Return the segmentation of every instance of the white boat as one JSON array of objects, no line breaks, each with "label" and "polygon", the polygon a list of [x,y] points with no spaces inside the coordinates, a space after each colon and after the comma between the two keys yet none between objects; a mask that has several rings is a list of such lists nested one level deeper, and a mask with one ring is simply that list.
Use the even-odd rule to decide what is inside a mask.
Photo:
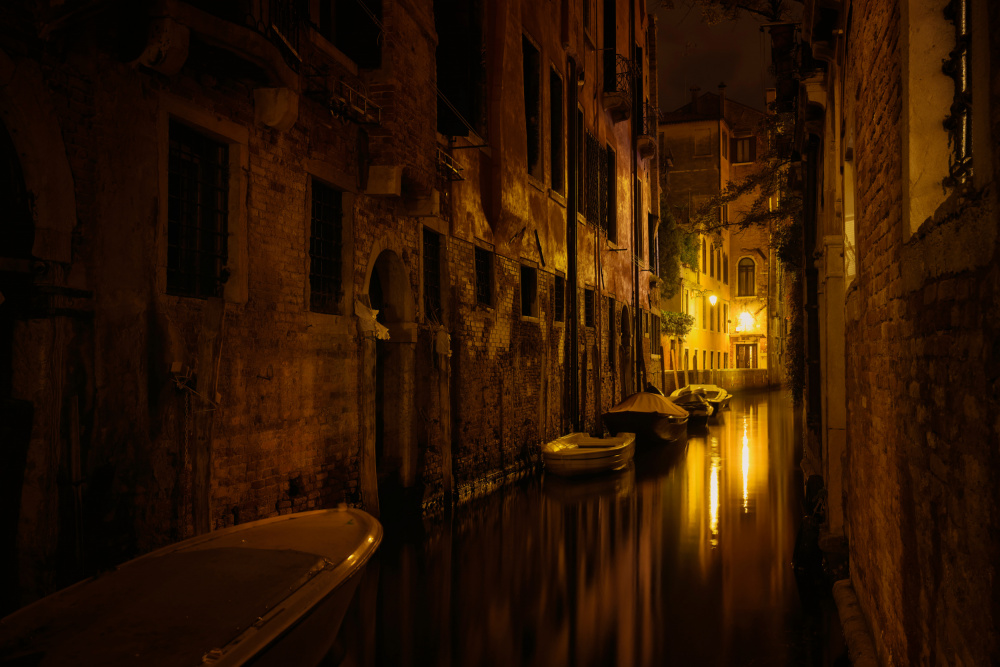
[{"label": "white boat", "polygon": [[546,470],[558,475],[571,476],[593,474],[615,470],[624,467],[633,459],[635,444],[635,433],[620,433],[616,436],[604,438],[595,438],[586,433],[578,432],[568,434],[546,444],[542,449],[542,455]]},{"label": "white boat", "polygon": [[343,508],[291,514],[230,527],[170,545],[49,596],[0,619],[0,664],[100,666],[141,665],[146,667],[185,665],[216,666],[318,664],[331,648],[364,567],[382,540],[382,527],[376,519],[361,510]]},{"label": "white boat", "polygon": [[732,394],[725,389],[717,385],[711,384],[690,384],[671,393],[671,397],[679,396],[684,393],[691,392],[700,393],[713,408],[716,415],[728,408]]}]

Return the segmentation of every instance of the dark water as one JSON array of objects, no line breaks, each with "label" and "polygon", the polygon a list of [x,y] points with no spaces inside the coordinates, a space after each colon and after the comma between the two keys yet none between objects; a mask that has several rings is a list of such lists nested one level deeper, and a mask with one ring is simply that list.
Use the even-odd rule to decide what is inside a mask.
[{"label": "dark water", "polygon": [[386,526],[386,540],[367,570],[340,632],[336,662],[345,665],[827,665],[842,651],[828,600],[798,584],[792,558],[801,510],[801,484],[790,402],[781,392],[738,395],[718,422],[685,443],[638,450],[633,467],[609,476],[575,482],[549,475],[528,479],[456,510],[451,518],[434,523]]}]

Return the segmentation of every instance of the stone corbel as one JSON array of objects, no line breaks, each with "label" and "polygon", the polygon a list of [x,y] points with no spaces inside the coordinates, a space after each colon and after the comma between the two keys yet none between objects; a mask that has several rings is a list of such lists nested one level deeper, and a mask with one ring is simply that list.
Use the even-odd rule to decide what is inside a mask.
[{"label": "stone corbel", "polygon": [[190,30],[185,26],[178,23],[171,18],[166,17],[153,20],[150,23],[147,45],[141,54],[134,63],[154,70],[168,76],[176,75],[182,68],[188,57],[190,38]]},{"label": "stone corbel", "polygon": [[255,88],[254,95],[255,121],[267,125],[281,131],[286,131],[292,128],[297,120],[299,104],[299,95],[292,89],[285,87],[275,88]]}]

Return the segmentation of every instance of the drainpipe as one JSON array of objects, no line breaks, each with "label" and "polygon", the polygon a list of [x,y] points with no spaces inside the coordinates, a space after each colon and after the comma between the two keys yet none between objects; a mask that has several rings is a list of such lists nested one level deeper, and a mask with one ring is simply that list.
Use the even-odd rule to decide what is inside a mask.
[{"label": "drainpipe", "polygon": [[569,324],[569,352],[567,356],[569,369],[569,417],[575,431],[580,432],[579,395],[579,367],[577,261],[578,242],[577,238],[578,226],[577,222],[579,182],[579,130],[577,126],[578,84],[577,65],[574,58],[570,57],[567,63],[567,119],[568,135],[567,214],[567,244],[568,252],[567,279],[570,295],[565,301],[568,311],[565,316]]}]

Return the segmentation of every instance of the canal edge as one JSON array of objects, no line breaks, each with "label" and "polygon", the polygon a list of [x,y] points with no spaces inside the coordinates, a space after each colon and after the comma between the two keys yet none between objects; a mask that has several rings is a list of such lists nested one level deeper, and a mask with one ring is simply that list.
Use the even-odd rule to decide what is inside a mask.
[{"label": "canal edge", "polygon": [[873,638],[865,618],[861,609],[850,579],[843,579],[834,583],[833,592],[844,637],[847,644],[849,658],[853,667],[877,667],[878,663]]}]

